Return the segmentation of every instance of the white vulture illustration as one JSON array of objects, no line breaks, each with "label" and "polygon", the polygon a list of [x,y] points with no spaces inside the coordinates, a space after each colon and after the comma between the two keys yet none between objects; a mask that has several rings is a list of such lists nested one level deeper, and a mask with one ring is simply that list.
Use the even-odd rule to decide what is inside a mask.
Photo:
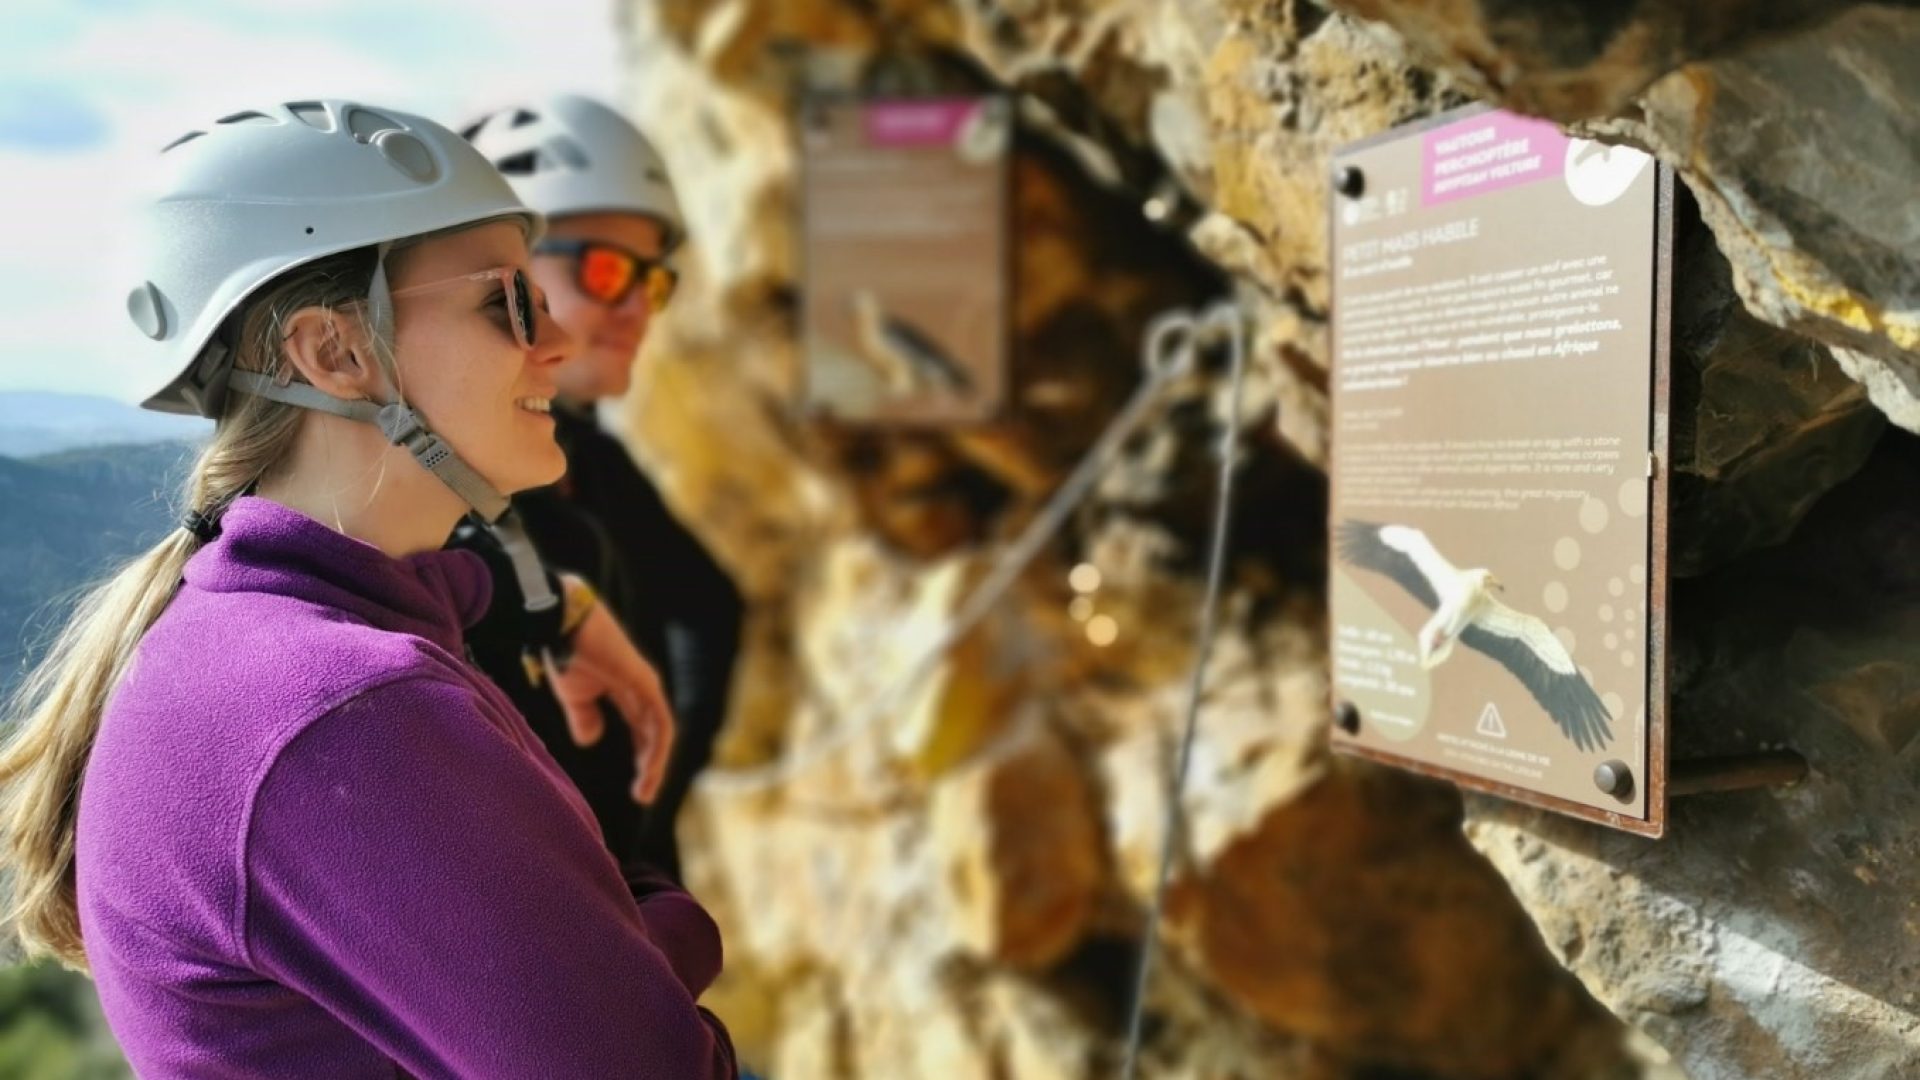
[{"label": "white vulture illustration", "polygon": [[1496,660],[1524,685],[1563,733],[1583,751],[1604,747],[1611,742],[1610,714],[1576,666],[1568,650],[1540,619],[1506,606],[1491,594],[1502,586],[1486,569],[1457,570],[1418,528],[1347,520],[1340,523],[1335,540],[1341,561],[1389,577],[1434,613],[1416,636],[1422,667],[1432,669],[1447,658],[1457,641]]},{"label": "white vulture illustration", "polygon": [[1598,156],[1603,161],[1610,161],[1612,152],[1615,148],[1611,145],[1597,142],[1589,142],[1575,151],[1574,161],[1576,165],[1582,164]]},{"label": "white vulture illustration", "polygon": [[891,393],[897,396],[917,392],[929,386],[935,386],[956,396],[969,396],[973,388],[972,381],[964,369],[922,330],[885,310],[871,291],[863,289],[852,294],[851,301],[857,346],[856,355],[879,375]]}]

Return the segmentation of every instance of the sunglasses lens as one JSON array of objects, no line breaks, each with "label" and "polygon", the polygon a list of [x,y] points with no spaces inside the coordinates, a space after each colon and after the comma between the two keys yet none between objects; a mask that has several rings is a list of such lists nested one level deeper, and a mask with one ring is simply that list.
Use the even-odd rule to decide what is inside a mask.
[{"label": "sunglasses lens", "polygon": [[633,258],[625,253],[602,247],[588,247],[580,252],[577,276],[579,287],[586,296],[601,303],[615,303],[624,297],[632,286],[638,269]]},{"label": "sunglasses lens", "polygon": [[531,289],[523,271],[516,269],[513,274],[513,314],[517,332],[523,347],[532,348],[536,343],[536,322]]},{"label": "sunglasses lens", "polygon": [[649,268],[646,280],[646,293],[650,311],[656,313],[665,308],[672,297],[677,286],[677,274],[669,268],[657,265]]}]

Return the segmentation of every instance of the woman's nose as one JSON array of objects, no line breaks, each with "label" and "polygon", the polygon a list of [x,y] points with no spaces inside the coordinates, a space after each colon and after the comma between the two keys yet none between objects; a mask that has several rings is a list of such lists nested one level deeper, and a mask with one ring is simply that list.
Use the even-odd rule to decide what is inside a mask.
[{"label": "woman's nose", "polygon": [[556,364],[573,356],[579,352],[579,343],[545,308],[536,308],[536,322],[537,334],[532,359],[537,364]]}]

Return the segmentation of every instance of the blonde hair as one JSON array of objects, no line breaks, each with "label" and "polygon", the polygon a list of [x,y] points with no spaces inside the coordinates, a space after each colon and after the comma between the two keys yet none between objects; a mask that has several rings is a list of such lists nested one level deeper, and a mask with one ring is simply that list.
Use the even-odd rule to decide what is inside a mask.
[{"label": "blonde hair", "polygon": [[[203,545],[200,539],[182,527],[85,595],[38,665],[25,680],[8,708],[11,730],[0,752],[0,843],[9,871],[1,917],[29,956],[49,956],[78,971],[88,970],[79,924],[75,872],[75,834],[81,782],[105,708],[144,635],[175,595],[186,561]],[[185,486],[186,507],[212,518],[283,462],[292,447],[303,413],[295,407],[236,392],[228,397],[213,436],[196,461]],[[363,310],[377,254],[366,248],[323,258],[293,269],[262,288],[237,321],[236,366],[275,377],[283,366],[284,327],[291,314],[308,307]]]}]

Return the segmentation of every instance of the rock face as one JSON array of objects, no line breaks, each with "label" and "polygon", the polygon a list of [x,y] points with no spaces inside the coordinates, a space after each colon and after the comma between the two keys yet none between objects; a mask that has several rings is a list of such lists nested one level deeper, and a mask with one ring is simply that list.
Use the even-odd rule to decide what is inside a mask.
[{"label": "rock face", "polygon": [[[1170,906],[1170,926],[1190,957],[1226,994],[1276,1023],[1334,1046],[1371,1046],[1374,1058],[1445,1075],[1517,1076],[1536,1071],[1580,1075],[1594,1064],[1596,1046],[1578,1044],[1607,1034],[1583,1023],[1584,999],[1533,959],[1534,928],[1512,914],[1505,882],[1467,856],[1457,797],[1441,785],[1412,789],[1403,778],[1374,769],[1343,767],[1283,805],[1179,886]],[[1461,936],[1470,918],[1474,937]]]},{"label": "rock face", "polygon": [[1628,108],[1652,83],[1685,64],[1722,57],[1755,45],[1811,29],[1861,4],[1796,0],[1708,0],[1682,5],[1643,0],[1588,4],[1513,0],[1336,0],[1335,7],[1396,27],[1426,62],[1457,67],[1479,97],[1500,98],[1519,111],[1569,121],[1614,114]]},{"label": "rock face", "polygon": [[1920,167],[1914,147],[1920,146],[1920,68],[1912,59],[1920,45],[1920,11],[1861,6],[1804,35],[1674,73],[1651,87],[1643,103],[1650,146],[1682,170],[1733,269],[1736,283],[1749,308],[1768,322],[1824,342],[1896,425],[1920,433],[1920,215],[1911,196]]},{"label": "rock face", "polygon": [[1717,250],[1689,192],[1677,193],[1671,344],[1673,395],[1671,407],[1671,572],[1677,577],[1693,577],[1746,551],[1784,541],[1817,499],[1861,467],[1887,427],[1884,416],[1870,404],[1865,389],[1847,377],[1823,346],[1763,322],[1745,311],[1734,291],[1727,261]]},{"label": "rock face", "polygon": [[[1157,311],[1233,295],[1252,332],[1230,574],[1148,1011],[1145,1077],[1578,1077],[1639,1075],[1659,1047],[1624,1048],[1616,1013],[1672,1051],[1694,1077],[1897,1075],[1914,1067],[1914,735],[1920,728],[1913,443],[1893,424],[1920,431],[1913,273],[1920,244],[1913,11],[1868,5],[1438,2],[1181,0],[960,3],[943,0],[629,0],[619,11],[632,65],[631,98],[679,183],[693,234],[681,296],[652,332],[625,426],[671,501],[738,576],[754,607],[728,732],[682,828],[692,882],[723,923],[730,969],[716,999],[749,1060],[776,1076],[1103,1077],[1117,1074],[1131,972],[1161,847],[1167,773],[1185,704],[1218,435],[1228,407],[1219,357],[1169,390],[1158,416],[993,612],[910,691],[898,683],[1138,383],[1141,330]],[[1327,341],[1326,162],[1334,147],[1478,97],[1546,112],[1652,148],[1681,175],[1673,341],[1676,756],[1790,743],[1814,760],[1814,779],[1792,791],[1703,798],[1677,810],[1670,839],[1652,845],[1489,802],[1463,808],[1450,789],[1326,756],[1325,499]],[[794,105],[801,86],[916,93],[1016,86],[1028,98],[1015,158],[1014,402],[1003,421],[975,428],[879,432],[797,417]]]},{"label": "rock face", "polygon": [[1913,899],[1920,894],[1920,789],[1909,749],[1920,730],[1920,440],[1902,433],[1884,440],[1864,469],[1821,501],[1785,545],[1749,555],[1674,590],[1676,759],[1786,744],[1808,756],[1814,775],[1794,789],[1697,797],[1677,802],[1668,838],[1652,845],[1484,802],[1473,805],[1469,833],[1508,878],[1558,953],[1604,1003],[1672,1049],[1695,1080],[1759,1076],[1793,1078],[1920,1075],[1920,924]]}]

